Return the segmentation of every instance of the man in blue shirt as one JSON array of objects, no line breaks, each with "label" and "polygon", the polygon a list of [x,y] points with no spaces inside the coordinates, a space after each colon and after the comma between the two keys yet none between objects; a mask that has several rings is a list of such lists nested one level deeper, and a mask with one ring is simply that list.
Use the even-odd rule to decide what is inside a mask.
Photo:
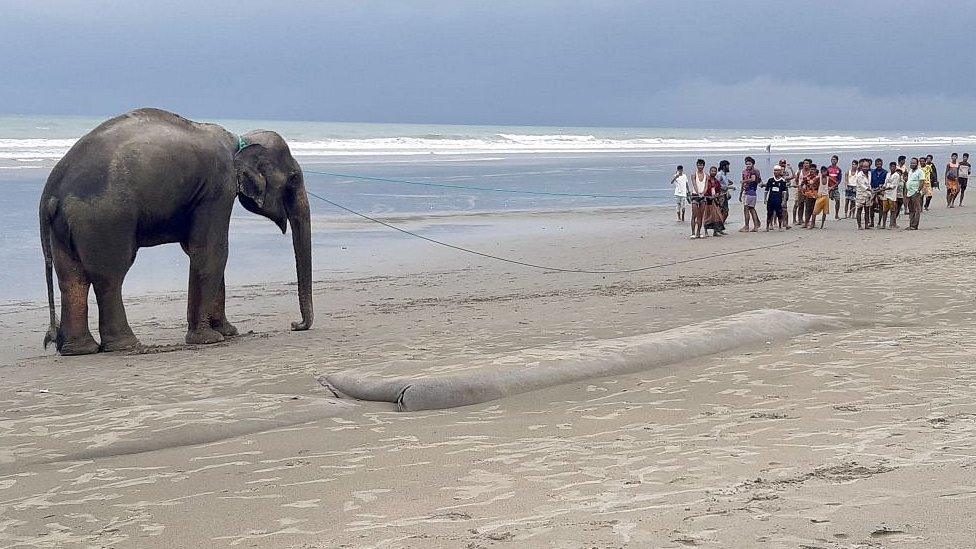
[{"label": "man in blue shirt", "polygon": [[880,222],[882,211],[880,198],[882,195],[888,173],[883,167],[884,163],[882,159],[878,158],[875,161],[875,168],[870,171],[870,182],[872,193],[872,197],[870,215],[870,219],[868,228],[873,228],[875,225],[875,214],[876,212]]}]

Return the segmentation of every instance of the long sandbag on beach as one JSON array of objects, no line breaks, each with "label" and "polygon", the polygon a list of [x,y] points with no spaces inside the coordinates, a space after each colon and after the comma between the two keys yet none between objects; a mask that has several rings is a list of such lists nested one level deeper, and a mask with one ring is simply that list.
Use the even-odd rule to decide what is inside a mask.
[{"label": "long sandbag on beach", "polygon": [[552,346],[523,350],[454,374],[383,377],[358,369],[345,370],[326,376],[326,380],[341,393],[362,400],[396,402],[400,410],[409,411],[449,408],[480,403],[543,388],[590,378],[632,373],[693,358],[798,335],[809,332],[837,329],[845,325],[837,318],[769,309],[764,309],[729,316],[699,324],[634,336],[585,342],[562,347]]}]

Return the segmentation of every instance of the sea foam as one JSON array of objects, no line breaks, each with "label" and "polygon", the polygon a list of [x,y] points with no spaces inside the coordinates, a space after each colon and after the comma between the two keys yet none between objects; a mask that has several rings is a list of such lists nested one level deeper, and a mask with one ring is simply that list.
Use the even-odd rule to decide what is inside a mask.
[{"label": "sea foam", "polygon": [[[839,135],[776,135],[704,136],[696,138],[656,137],[605,137],[582,134],[523,134],[500,133],[482,136],[438,135],[357,138],[289,139],[289,144],[296,157],[387,156],[499,154],[592,153],[672,153],[765,152],[768,147],[771,152],[814,151],[836,151],[866,149],[890,149],[976,145],[976,135],[958,136],[880,136],[874,137]],[[52,139],[36,138],[18,139],[0,138],[0,158],[20,162],[34,162],[61,158],[77,140],[64,138]]]}]

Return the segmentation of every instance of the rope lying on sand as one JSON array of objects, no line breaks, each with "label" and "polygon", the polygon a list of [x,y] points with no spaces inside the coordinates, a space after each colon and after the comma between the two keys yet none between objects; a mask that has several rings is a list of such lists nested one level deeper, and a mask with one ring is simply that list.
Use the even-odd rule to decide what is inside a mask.
[{"label": "rope lying on sand", "polygon": [[[421,182],[407,180],[367,176],[308,170],[303,169],[303,173],[371,181],[432,187],[471,190],[502,193],[565,197],[604,198],[650,200],[656,200],[662,198],[659,196],[655,197],[634,195],[592,194],[522,190],[506,189],[443,183]],[[661,189],[657,192],[670,192],[670,189]]]},{"label": "rope lying on sand", "polygon": [[565,268],[541,265],[502,257],[448,243],[418,234],[349,208],[310,191],[306,190],[307,194],[337,208],[367,220],[400,232],[404,234],[455,250],[499,261],[542,270],[546,271],[557,272],[587,274],[620,274],[633,273],[721,257],[785,246],[799,241],[801,237],[788,241],[743,249],[715,253],[708,255],[673,261],[636,268],[613,270],[593,270]]},{"label": "rope lying on sand", "polygon": [[707,322],[707,337],[702,337],[701,326],[683,326],[661,332],[611,339],[555,345],[519,351],[511,355],[486,359],[483,364],[464,365],[465,370],[454,374],[383,377],[364,369],[351,369],[327,375],[325,381],[338,392],[362,400],[395,402],[401,411],[440,409],[476,404],[557,385],[593,378],[632,373],[746,346],[763,344],[811,332],[840,329],[848,325],[837,318],[769,309],[736,314]]}]

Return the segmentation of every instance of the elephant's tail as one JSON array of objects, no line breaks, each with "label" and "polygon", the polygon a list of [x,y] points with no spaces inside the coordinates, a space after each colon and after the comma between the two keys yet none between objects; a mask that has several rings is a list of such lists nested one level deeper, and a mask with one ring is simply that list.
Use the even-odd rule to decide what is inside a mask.
[{"label": "elephant's tail", "polygon": [[45,350],[52,341],[60,351],[61,344],[60,330],[55,308],[53,282],[53,262],[51,248],[51,212],[42,201],[40,216],[40,234],[41,244],[45,265],[45,273],[48,299],[50,323],[44,338],[43,345]]}]

